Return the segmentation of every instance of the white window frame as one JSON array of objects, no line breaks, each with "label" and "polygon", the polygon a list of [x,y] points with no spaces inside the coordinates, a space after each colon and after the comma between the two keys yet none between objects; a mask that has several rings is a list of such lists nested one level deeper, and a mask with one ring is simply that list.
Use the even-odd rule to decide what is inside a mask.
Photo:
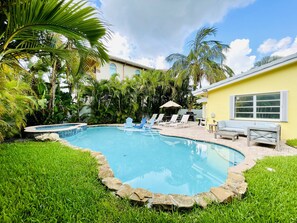
[{"label": "white window frame", "polygon": [[[261,93],[245,94],[231,95],[230,98],[230,119],[241,120],[250,120],[269,121],[275,121],[288,122],[288,91],[277,91],[275,92],[265,92]],[[280,118],[278,119],[273,119],[257,118],[257,105],[256,107],[257,98],[256,100],[257,95],[272,94],[277,94],[275,93],[280,93],[280,107],[279,105],[280,110],[279,114]],[[238,96],[253,96],[253,117],[251,118],[240,118],[236,117],[236,109],[235,105],[236,101],[235,98]]]}]

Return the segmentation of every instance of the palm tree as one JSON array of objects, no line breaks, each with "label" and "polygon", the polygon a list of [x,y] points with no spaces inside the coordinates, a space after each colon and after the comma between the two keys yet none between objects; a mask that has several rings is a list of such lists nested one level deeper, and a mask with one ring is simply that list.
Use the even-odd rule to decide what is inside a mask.
[{"label": "palm tree", "polygon": [[89,45],[98,51],[103,62],[108,59],[105,49],[100,40],[106,34],[106,30],[104,26],[96,16],[96,12],[94,8],[86,6],[87,1],[83,0],[78,1],[74,0],[46,0],[42,1],[38,0],[9,0],[5,3],[1,1],[0,22],[1,22],[0,45],[0,63],[5,63],[11,66],[18,66],[18,59],[33,53],[45,53],[53,52],[57,55],[64,55],[68,52],[64,49],[57,49],[51,43],[44,33],[45,30],[63,35],[68,39],[79,41],[86,46]]},{"label": "palm tree", "polygon": [[[80,46],[84,46],[84,50],[87,48],[92,48],[100,58],[102,62],[108,60],[108,56],[101,40],[106,34],[106,30],[104,26],[100,21],[96,15],[96,11],[93,7],[86,6],[87,0],[9,0],[5,1],[1,0],[0,3],[0,74],[9,69],[19,70],[23,67],[19,64],[19,60],[34,54],[39,55],[53,55],[56,59],[61,58],[65,59],[70,54],[69,50],[62,47],[57,47],[52,44],[52,37],[47,33],[58,33],[64,36],[66,40],[71,40],[77,43],[75,47],[81,50]],[[16,103],[22,104],[19,100],[15,101],[13,97],[7,97],[2,101],[9,100]],[[24,115],[20,114],[23,120],[17,119],[22,124],[24,120]],[[20,78],[18,86],[21,86],[22,82]],[[24,96],[31,94],[28,90]],[[5,122],[1,115],[0,121]],[[54,60],[53,67],[57,65]],[[8,85],[11,83],[5,82],[3,83]],[[16,111],[21,112],[18,108]],[[15,126],[23,126],[19,124]]]},{"label": "palm tree", "polygon": [[276,56],[266,56],[264,57],[260,60],[256,62],[255,61],[254,67],[258,67],[271,62],[281,58],[282,57]]},{"label": "palm tree", "polygon": [[212,27],[203,27],[198,31],[194,40],[188,43],[191,48],[189,53],[187,56],[182,54],[176,53],[170,55],[165,59],[169,62],[172,62],[173,64],[171,68],[175,73],[177,77],[186,75],[193,80],[194,89],[196,89],[198,83],[201,88],[201,82],[204,78],[211,83],[219,81],[226,78],[228,76],[233,76],[233,71],[229,67],[223,64],[225,58],[224,51],[228,50],[229,46],[220,42],[216,40],[209,40],[209,36],[215,36],[217,30]]}]

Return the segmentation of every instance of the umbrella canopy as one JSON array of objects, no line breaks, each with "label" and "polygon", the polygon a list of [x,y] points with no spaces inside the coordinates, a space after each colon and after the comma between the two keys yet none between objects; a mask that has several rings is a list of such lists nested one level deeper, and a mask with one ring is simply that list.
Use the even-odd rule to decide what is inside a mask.
[{"label": "umbrella canopy", "polygon": [[172,101],[169,101],[167,102],[161,106],[159,107],[162,108],[177,108],[182,107],[182,106]]}]

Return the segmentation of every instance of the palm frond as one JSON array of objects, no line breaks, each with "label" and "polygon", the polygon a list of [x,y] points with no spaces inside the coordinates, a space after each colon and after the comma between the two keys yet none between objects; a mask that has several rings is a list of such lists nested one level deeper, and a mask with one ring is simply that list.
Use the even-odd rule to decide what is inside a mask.
[{"label": "palm frond", "polygon": [[50,30],[64,35],[68,38],[79,39],[83,40],[85,39],[89,41],[91,45],[96,44],[98,40],[105,35],[105,29],[103,25],[96,16],[96,12],[94,8],[86,6],[87,1],[81,0],[77,2],[73,0],[68,1],[62,0],[41,1],[39,0],[14,0],[17,4],[9,4],[7,11],[8,26],[5,32],[5,38],[6,40],[3,46],[4,51],[8,47],[14,39],[23,39],[28,30]]}]

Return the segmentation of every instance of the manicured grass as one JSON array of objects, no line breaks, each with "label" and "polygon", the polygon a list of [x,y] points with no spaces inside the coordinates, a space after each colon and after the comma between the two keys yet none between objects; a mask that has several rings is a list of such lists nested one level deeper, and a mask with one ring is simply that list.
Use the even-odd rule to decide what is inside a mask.
[{"label": "manicured grass", "polygon": [[286,141],[286,144],[293,147],[297,148],[297,139],[290,139]]},{"label": "manicured grass", "polygon": [[[211,205],[205,211],[198,207],[189,212],[161,212],[146,208],[133,206],[128,201],[119,199],[114,196],[103,187],[97,179],[96,161],[88,154],[70,149],[57,143],[26,142],[22,143],[0,144],[0,222],[124,222],[297,222],[297,170],[297,157],[276,157],[263,159],[251,170],[246,173],[246,178],[249,184],[249,191],[243,200],[234,200],[231,204],[221,205]],[[267,168],[271,168],[276,171],[268,171]]]}]

